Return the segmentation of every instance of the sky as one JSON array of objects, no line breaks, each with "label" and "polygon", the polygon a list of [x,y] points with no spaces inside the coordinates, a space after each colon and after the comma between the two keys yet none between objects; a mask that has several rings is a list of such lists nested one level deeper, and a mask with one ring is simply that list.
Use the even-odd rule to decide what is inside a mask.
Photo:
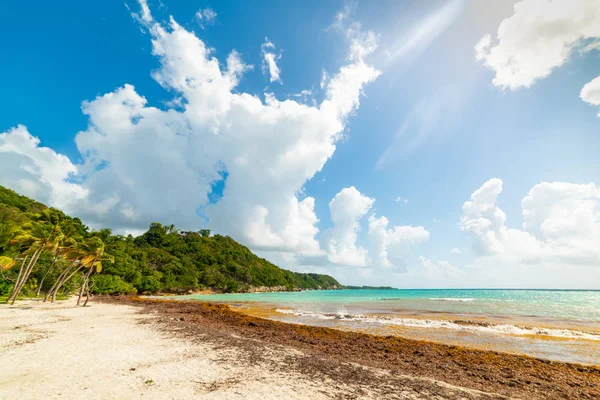
[{"label": "sky", "polygon": [[331,274],[344,284],[387,285],[403,288],[600,288],[600,23],[600,3],[595,0],[536,0],[480,2],[466,0],[353,2],[349,1],[214,1],[128,0],[124,2],[9,2],[0,9],[0,184],[78,217],[94,229],[109,227],[118,233],[140,235],[154,220],[186,230],[208,229],[232,237],[284,269]]}]

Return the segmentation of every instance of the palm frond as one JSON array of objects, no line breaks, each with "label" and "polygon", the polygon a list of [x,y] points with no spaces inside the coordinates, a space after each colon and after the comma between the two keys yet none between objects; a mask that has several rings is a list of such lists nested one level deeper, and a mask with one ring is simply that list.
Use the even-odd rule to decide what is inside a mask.
[{"label": "palm frond", "polygon": [[16,261],[15,259],[5,256],[0,256],[0,270],[7,270],[11,268],[15,265]]}]

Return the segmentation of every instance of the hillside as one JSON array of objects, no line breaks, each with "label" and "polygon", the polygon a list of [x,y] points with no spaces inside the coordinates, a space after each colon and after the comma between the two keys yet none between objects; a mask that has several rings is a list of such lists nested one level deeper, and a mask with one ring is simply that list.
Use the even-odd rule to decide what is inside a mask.
[{"label": "hillside", "polygon": [[[10,240],[25,230],[35,229],[37,223],[41,226],[52,226],[50,221],[60,226],[62,243],[83,242],[97,237],[103,241],[105,254],[113,257],[115,262],[102,262],[101,272],[93,274],[90,279],[90,292],[108,294],[117,293],[156,293],[160,292],[179,293],[208,289],[229,292],[247,291],[262,287],[276,288],[280,290],[340,288],[340,284],[331,276],[307,273],[298,273],[282,269],[266,260],[255,255],[246,247],[227,236],[213,235],[207,230],[196,232],[180,232],[173,226],[164,226],[159,223],[152,223],[147,232],[138,237],[114,235],[109,228],[93,232],[79,220],[0,186],[0,255],[17,259],[25,250]],[[42,292],[48,290],[66,263],[60,255],[52,268],[50,268],[57,252],[43,251],[24,290],[34,291],[43,279]],[[0,271],[0,295],[7,293],[15,280],[18,268]],[[82,283],[82,273],[78,273],[65,286],[65,291],[72,290]]]}]

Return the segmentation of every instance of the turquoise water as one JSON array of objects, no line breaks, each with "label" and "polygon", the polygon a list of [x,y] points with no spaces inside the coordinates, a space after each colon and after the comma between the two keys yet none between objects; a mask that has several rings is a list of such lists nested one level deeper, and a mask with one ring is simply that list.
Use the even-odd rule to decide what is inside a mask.
[{"label": "turquoise water", "polygon": [[600,365],[600,291],[530,290],[504,290],[430,289],[426,290],[345,290],[179,296],[180,299],[226,303],[251,314],[285,322],[329,327],[383,335],[397,335],[412,339],[424,340],[484,349],[523,354],[555,360]]},{"label": "turquoise water", "polygon": [[351,314],[393,314],[446,313],[471,315],[537,317],[541,319],[577,321],[592,323],[600,322],[600,291],[530,290],[441,289],[404,290],[338,290],[291,292],[234,294],[198,295],[180,296],[180,298],[229,303],[262,303],[282,308],[323,313],[334,313],[342,311]]}]

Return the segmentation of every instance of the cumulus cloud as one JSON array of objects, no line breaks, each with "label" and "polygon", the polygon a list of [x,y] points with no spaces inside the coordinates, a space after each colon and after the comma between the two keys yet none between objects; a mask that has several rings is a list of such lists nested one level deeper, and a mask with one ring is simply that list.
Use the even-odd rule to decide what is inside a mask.
[{"label": "cumulus cloud", "polygon": [[57,153],[50,148],[40,146],[40,140],[30,134],[25,126],[20,125],[0,134],[0,151],[1,157],[0,182],[4,185],[12,188],[20,193],[58,207],[67,207],[70,203],[83,198],[87,195],[87,190],[75,183],[68,181],[79,172],[77,168],[66,156]]},{"label": "cumulus cloud", "polygon": [[[587,103],[594,106],[600,106],[600,76],[585,84],[580,93],[581,99]],[[600,117],[600,111],[597,116]]]},{"label": "cumulus cloud", "polygon": [[[201,28],[201,29],[205,29],[205,26],[210,25],[214,23],[217,17],[217,13],[213,9],[209,8],[203,8],[205,9],[200,9],[196,12],[195,17],[197,22]],[[147,4],[145,7],[147,8]]]},{"label": "cumulus cloud", "polygon": [[430,235],[428,231],[422,226],[395,226],[388,229],[389,221],[385,216],[378,218],[374,215],[369,216],[369,224],[368,235],[373,255],[373,263],[377,266],[384,268],[390,268],[395,267],[404,271],[405,267],[404,258],[410,254],[411,248],[420,244],[428,240]]},{"label": "cumulus cloud", "polygon": [[[372,212],[368,217],[368,230],[364,247],[357,244],[358,236],[362,222],[371,210],[375,200],[363,194],[354,187],[349,187],[341,190],[332,200],[329,205],[333,227],[323,232],[321,239],[322,247],[326,253],[326,260],[332,264],[358,267],[387,268],[405,269],[405,258],[410,255],[412,248],[428,240],[430,233],[421,226],[398,226],[388,227],[389,223],[388,219],[384,216],[378,218]],[[315,261],[313,258],[307,261]]]},{"label": "cumulus cloud", "polygon": [[[152,106],[129,84],[83,104],[82,109],[89,119],[89,126],[75,137],[83,163],[75,167],[66,157],[39,146],[37,139],[23,134],[9,136],[14,138],[21,137],[20,144],[3,147],[1,183],[19,189],[30,179],[32,189],[53,193],[48,202],[81,217],[92,226],[108,226],[123,232],[144,229],[154,220],[173,223],[182,229],[198,229],[208,218],[207,227],[235,238],[256,249],[296,252],[300,254],[321,254],[313,197],[298,197],[301,189],[323,166],[333,154],[348,117],[358,108],[363,88],[380,74],[376,69],[362,61],[349,62],[327,82],[325,99],[315,107],[289,100],[280,101],[271,95],[264,102],[256,96],[234,90],[248,67],[234,49],[223,63],[218,60],[204,42],[171,18],[167,27],[155,21],[145,1],[140,0],[141,11],[136,18],[150,33],[153,53],[161,65],[152,75],[157,82],[181,100],[177,108],[163,110]],[[8,172],[9,164],[3,160],[19,159],[22,172],[21,183]],[[51,172],[43,172],[44,157],[54,158],[58,167]],[[222,182],[222,195],[216,203],[210,200],[214,185]]]},{"label": "cumulus cloud", "polygon": [[460,227],[472,235],[474,251],[479,255],[526,263],[555,263],[567,265],[600,265],[600,190],[593,184],[576,184],[557,182],[536,184],[521,202],[523,218],[522,229],[514,229],[506,227],[506,214],[497,206],[497,199],[502,190],[502,181],[498,179],[491,179],[473,193],[470,200],[464,203]]},{"label": "cumulus cloud", "polygon": [[450,250],[451,253],[456,254],[462,254],[462,250],[458,248],[455,247]]},{"label": "cumulus cloud", "polygon": [[281,59],[281,55],[277,55],[274,53],[275,49],[275,45],[267,38],[265,38],[265,42],[261,46],[261,50],[263,57],[263,73],[269,73],[270,78],[270,82],[277,82],[281,83],[280,72],[281,72],[277,64],[277,60]]},{"label": "cumulus cloud", "polygon": [[554,69],[564,64],[575,50],[585,52],[598,47],[600,36],[600,3],[596,0],[576,0],[564,1],[542,0],[522,0],[514,5],[514,14],[501,22],[495,37],[489,34],[480,39],[475,48],[477,59],[496,72],[492,83],[499,87],[513,90],[531,86],[535,81],[549,76]]},{"label": "cumulus cloud", "polygon": [[355,187],[343,188],[329,203],[331,219],[334,225],[332,228],[324,232],[323,239],[327,253],[328,260],[333,263],[360,267],[367,266],[369,263],[367,250],[356,245],[357,236],[359,228],[359,221],[371,208],[375,200],[368,197],[359,192]]}]

